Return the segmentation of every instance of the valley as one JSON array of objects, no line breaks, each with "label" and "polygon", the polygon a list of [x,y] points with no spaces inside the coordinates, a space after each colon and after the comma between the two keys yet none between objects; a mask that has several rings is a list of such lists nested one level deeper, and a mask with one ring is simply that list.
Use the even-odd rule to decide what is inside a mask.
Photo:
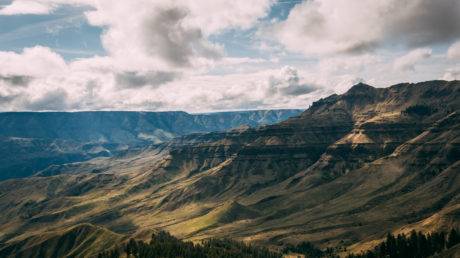
[{"label": "valley", "polygon": [[299,114],[302,110],[261,110],[259,111],[243,111],[195,114],[189,114],[185,112],[119,112],[115,111],[95,112],[14,112],[0,113],[0,176],[0,180],[30,176],[50,167],[63,164],[79,162],[96,158],[112,157],[130,152],[141,151],[148,146],[171,140],[175,137],[188,134],[230,130],[242,126],[254,127],[260,125],[275,123]]}]

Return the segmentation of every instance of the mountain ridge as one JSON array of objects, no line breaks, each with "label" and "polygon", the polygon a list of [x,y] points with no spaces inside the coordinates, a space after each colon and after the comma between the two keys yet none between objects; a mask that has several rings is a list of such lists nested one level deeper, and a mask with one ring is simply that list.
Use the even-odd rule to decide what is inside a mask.
[{"label": "mountain ridge", "polygon": [[68,169],[79,173],[63,173],[53,176],[8,180],[0,183],[0,207],[4,212],[0,217],[0,239],[9,247],[24,237],[81,223],[93,223],[119,234],[146,239],[151,231],[158,229],[166,230],[183,239],[197,241],[214,237],[227,237],[273,247],[307,240],[322,247],[346,245],[351,251],[365,250],[384,237],[388,230],[394,233],[407,232],[413,229],[427,232],[459,227],[460,201],[460,112],[460,81],[431,81],[415,84],[403,84],[373,90],[367,87],[353,87],[350,94],[334,95],[316,102],[300,115],[277,124],[231,131],[189,135],[147,149],[137,154],[102,160],[93,160]]},{"label": "mountain ridge", "polygon": [[298,114],[301,110],[256,110],[254,111],[224,112],[208,114],[189,114],[185,112],[140,112],[128,111],[122,112],[114,111],[74,112],[14,112],[0,113],[0,147],[1,160],[0,171],[0,179],[29,176],[46,168],[51,165],[78,162],[100,157],[112,157],[130,150],[143,149],[152,144],[157,144],[185,134],[227,130],[244,125],[252,127],[278,122]]}]

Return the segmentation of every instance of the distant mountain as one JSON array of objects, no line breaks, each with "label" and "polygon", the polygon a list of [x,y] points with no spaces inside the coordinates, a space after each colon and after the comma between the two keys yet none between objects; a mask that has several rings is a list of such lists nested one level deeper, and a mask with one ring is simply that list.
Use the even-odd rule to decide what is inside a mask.
[{"label": "distant mountain", "polygon": [[[404,83],[385,88],[377,88],[364,84],[357,84],[343,95],[332,95],[316,102],[300,115],[276,124],[228,131],[186,135],[136,153],[49,168],[43,171],[41,177],[31,177],[0,182],[0,236],[1,250],[17,249],[11,255],[29,250],[21,244],[36,235],[45,237],[51,232],[59,232],[76,225],[94,225],[122,236],[148,240],[154,230],[163,229],[182,239],[197,241],[214,237],[221,238],[225,237],[278,248],[286,244],[309,241],[321,247],[336,246],[346,247],[348,251],[357,251],[373,247],[389,233],[407,233],[414,229],[424,232],[449,230],[460,226],[460,81],[431,81],[415,84]],[[120,240],[114,239],[109,241],[114,247]]]},{"label": "distant mountain", "polygon": [[16,112],[0,113],[0,137],[51,139],[67,140],[79,142],[104,143],[120,143],[125,144],[143,142],[147,141],[156,143],[165,141],[177,136],[200,132],[223,131],[245,125],[252,127],[280,122],[290,117],[300,114],[303,110],[259,110],[253,111],[220,112],[203,114],[191,114],[184,112],[125,112],[121,111],[71,112]]},{"label": "distant mountain", "polygon": [[51,165],[87,160],[96,157],[109,157],[129,149],[139,148],[169,140],[175,137],[193,133],[200,133],[218,131],[224,131],[242,126],[255,127],[261,125],[276,123],[299,114],[302,110],[261,110],[255,111],[224,112],[204,114],[190,114],[183,112],[47,112],[40,113],[34,112],[20,112],[0,113],[0,179],[28,176]]}]

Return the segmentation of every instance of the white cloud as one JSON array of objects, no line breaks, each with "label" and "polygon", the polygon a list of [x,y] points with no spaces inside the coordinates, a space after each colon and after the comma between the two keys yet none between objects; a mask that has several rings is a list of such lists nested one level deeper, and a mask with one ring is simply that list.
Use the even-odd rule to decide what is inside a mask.
[{"label": "white cloud", "polygon": [[[22,53],[0,52],[0,60],[14,60],[14,66],[9,67],[9,77],[0,78],[0,109],[5,110],[144,110],[185,110],[193,112],[201,112],[205,111],[266,108],[303,108],[317,98],[332,93],[333,89],[326,90],[320,87],[321,78],[315,78],[311,75],[303,76],[297,68],[287,67],[280,69],[261,69],[257,72],[251,72],[222,75],[211,75],[187,74],[183,77],[178,77],[174,74],[137,71],[128,72],[118,68],[110,57],[97,57],[65,63],[57,54],[46,48],[38,47],[31,49],[27,49]],[[231,59],[226,62],[237,64],[243,62],[255,65],[259,65],[259,60],[243,59]],[[26,74],[33,77],[32,82],[19,86],[21,79]],[[330,78],[324,85],[336,85],[334,78]],[[20,67],[32,67],[28,71]],[[13,80],[17,84],[12,86]]]},{"label": "white cloud", "polygon": [[23,0],[25,1],[15,1],[13,2],[9,5],[1,9],[0,10],[0,15],[9,15],[30,14],[45,14],[49,13],[51,9],[50,8],[47,4],[43,4],[43,3],[31,0],[32,1]]},{"label": "white cloud", "polygon": [[460,2],[456,0],[441,0],[437,1],[425,0],[409,0],[405,1],[393,0],[376,1],[372,0],[355,1],[341,0],[311,0],[295,6],[286,20],[274,25],[271,31],[276,39],[289,49],[309,55],[317,55],[341,53],[359,53],[371,51],[380,46],[391,45],[398,45],[411,48],[449,42],[460,37]]},{"label": "white cloud", "polygon": [[286,66],[281,69],[278,75],[274,75],[269,78],[269,82],[268,95],[272,95],[277,94],[289,96],[298,96],[307,94],[317,90],[317,87],[318,86],[300,81],[304,79],[299,77],[298,71],[294,67]]},{"label": "white cloud", "polygon": [[10,15],[33,14],[48,14],[54,11],[58,8],[63,5],[79,5],[77,6],[85,5],[89,5],[95,2],[92,0],[13,0],[11,3],[3,7],[0,11],[0,15]]},{"label": "white cloud", "polygon": [[[276,0],[256,0],[252,1],[238,0],[231,1],[221,0],[215,0],[211,1],[203,0],[191,0],[177,1],[171,0],[161,1],[139,0],[121,1],[101,0],[97,1],[91,0],[14,0],[8,5],[7,5],[0,10],[0,15],[37,14],[47,14],[52,12],[64,5],[90,6],[95,8],[94,12],[89,13],[94,24],[99,24],[112,25],[114,20],[119,19],[122,23],[128,16],[130,20],[138,19],[138,14],[142,14],[160,6],[174,6],[180,9],[187,9],[190,15],[187,19],[187,25],[191,27],[201,27],[202,31],[207,35],[229,28],[240,28],[245,29],[249,28],[259,19],[267,14],[271,6]],[[116,13],[122,16],[114,17],[110,15]],[[135,15],[128,11],[136,9]],[[125,8],[118,8],[121,6]]]},{"label": "white cloud", "polygon": [[415,69],[415,65],[421,61],[430,57],[431,57],[432,51],[430,48],[419,48],[421,49],[417,49],[413,50],[406,54],[398,58],[394,61],[394,68],[397,70],[401,70],[405,71],[409,70],[413,70]]},{"label": "white cloud", "polygon": [[7,76],[27,76],[36,77],[45,76],[56,71],[61,71],[66,65],[62,57],[48,48],[39,46],[29,48],[25,48],[22,53],[8,52],[0,52],[0,75]]},{"label": "white cloud", "polygon": [[[0,10],[0,15],[39,14],[50,13],[65,5],[90,6],[84,14],[89,24],[103,28],[101,42],[108,56],[85,58],[66,63],[62,57],[48,48],[40,47],[25,49],[22,53],[0,52],[0,107],[11,110],[32,109],[40,110],[53,109],[63,110],[82,109],[106,109],[161,108],[185,109],[186,105],[195,106],[194,99],[179,97],[185,92],[195,91],[185,87],[190,77],[201,78],[200,74],[217,64],[222,65],[229,64],[233,66],[240,64],[258,63],[262,60],[246,58],[223,58],[225,54],[222,47],[207,40],[210,35],[232,28],[248,29],[268,12],[274,0],[264,0],[250,1],[240,0],[228,2],[224,0],[206,1],[158,1],[142,0],[122,1],[100,0],[14,0]],[[188,95],[212,99],[212,90],[197,87],[197,93]],[[178,90],[177,94],[170,91],[172,87]],[[227,88],[225,92],[230,93]]]},{"label": "white cloud", "polygon": [[243,0],[231,1],[219,0],[209,1],[201,0],[175,1],[171,0],[165,1],[136,0],[128,1],[119,1],[103,0],[99,1],[87,0],[16,0],[2,9],[3,14],[41,14],[51,12],[64,5],[84,5],[93,7],[85,13],[89,23],[95,26],[103,27],[105,30],[102,36],[102,44],[118,67],[156,71],[168,69],[200,68],[208,66],[225,54],[221,46],[212,43],[206,38],[210,35],[231,28],[249,28],[259,19],[266,15],[274,1],[268,0],[247,1]]},{"label": "white cloud", "polygon": [[457,41],[457,42],[451,45],[448,50],[447,55],[449,59],[460,59],[460,41]]},{"label": "white cloud", "polygon": [[362,71],[371,66],[378,65],[382,65],[383,61],[381,57],[376,55],[370,54],[363,54],[365,55],[351,56],[339,56],[326,58],[322,58],[319,63],[321,71],[331,73],[357,73]]},{"label": "white cloud", "polygon": [[443,80],[449,80],[447,81],[456,80],[460,80],[460,67],[456,67],[458,68],[453,68],[447,69],[443,76],[442,77]]},{"label": "white cloud", "polygon": [[190,10],[191,16],[189,22],[192,26],[201,27],[203,32],[208,35],[209,34],[218,32],[228,28],[236,28],[249,29],[259,19],[265,16],[269,11],[271,6],[276,0],[252,0],[254,1],[238,0],[229,1],[227,0],[215,0],[211,1],[203,0],[185,0],[181,2]]},{"label": "white cloud", "polygon": [[[302,65],[302,68],[287,66],[275,69],[267,68],[267,60],[244,58],[225,58],[219,61],[223,66],[231,66],[252,67],[239,72],[211,75],[186,72],[178,74],[168,70],[160,72],[139,69],[127,70],[110,56],[80,59],[67,63],[57,54],[48,48],[37,47],[30,49],[25,49],[22,53],[0,52],[0,63],[7,64],[0,67],[0,96],[0,109],[5,110],[182,110],[194,112],[201,112],[205,111],[266,108],[305,108],[316,99],[334,93],[344,93],[349,87],[365,78],[368,83],[374,83],[367,70],[376,71],[375,67],[382,67],[381,58],[374,56],[364,57],[358,60],[354,57],[330,59],[325,63]],[[388,71],[376,72],[387,78],[391,70],[391,65]],[[21,81],[33,78],[31,82]],[[347,63],[354,64],[347,67]],[[342,66],[347,69],[338,69]]]},{"label": "white cloud", "polygon": [[107,26],[106,30],[102,36],[102,44],[111,57],[126,68],[158,70],[182,68],[188,66],[198,66],[204,64],[208,60],[217,59],[221,54],[219,47],[207,41],[199,27],[188,26],[187,22],[190,12],[184,7],[166,2],[138,1],[98,1],[94,11],[86,12],[90,24],[97,26]]}]

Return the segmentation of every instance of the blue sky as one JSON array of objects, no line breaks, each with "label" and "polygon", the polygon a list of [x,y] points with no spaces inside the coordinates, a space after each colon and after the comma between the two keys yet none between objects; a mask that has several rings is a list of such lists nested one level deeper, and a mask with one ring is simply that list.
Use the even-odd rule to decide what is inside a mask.
[{"label": "blue sky", "polygon": [[40,45],[49,47],[55,50],[68,60],[96,55],[103,55],[105,52],[100,41],[100,36],[103,30],[102,28],[89,25],[83,13],[86,8],[61,7],[52,14],[42,15],[36,15],[32,14],[24,15],[0,16],[0,24],[3,24],[0,28],[0,50],[5,51],[20,51],[24,48]]},{"label": "blue sky", "polygon": [[[78,7],[62,6],[52,13],[40,15],[35,14],[0,16],[0,50],[5,51],[20,51],[24,48],[31,47],[38,45],[49,47],[59,53],[67,60],[105,54],[100,38],[103,28],[88,24],[84,14],[90,7]],[[250,44],[256,30],[256,28],[246,29],[247,30],[233,29],[226,30],[210,37],[210,41],[224,45],[227,54],[236,57],[262,57],[260,51],[255,51]],[[285,20],[291,8],[303,1],[297,0],[284,0],[275,2],[266,16],[261,18],[261,21],[268,22],[274,19],[281,20]],[[2,0],[0,4],[5,5],[12,2],[7,0]]]},{"label": "blue sky", "polygon": [[363,81],[378,87],[386,87],[399,82],[413,82],[437,79],[453,80],[460,78],[460,3],[455,0],[409,0],[404,4],[396,0],[350,2],[345,0],[256,0],[252,1],[196,0],[173,1],[127,0],[114,2],[107,0],[0,0],[0,110],[183,110],[191,112],[204,112],[222,110],[281,108],[305,108],[315,100],[333,93],[342,93],[355,83]]}]

